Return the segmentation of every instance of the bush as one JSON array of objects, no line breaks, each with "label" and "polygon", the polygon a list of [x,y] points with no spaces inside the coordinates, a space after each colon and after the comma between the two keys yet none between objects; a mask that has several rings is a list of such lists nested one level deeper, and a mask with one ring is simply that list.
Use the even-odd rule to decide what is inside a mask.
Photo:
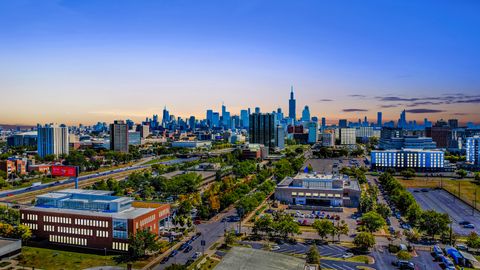
[{"label": "bush", "polygon": [[410,260],[412,257],[412,255],[408,252],[404,250],[397,252],[397,258],[400,260]]},{"label": "bush", "polygon": [[400,247],[396,245],[390,244],[389,243],[388,248],[389,252],[392,253],[396,253],[400,251]]}]

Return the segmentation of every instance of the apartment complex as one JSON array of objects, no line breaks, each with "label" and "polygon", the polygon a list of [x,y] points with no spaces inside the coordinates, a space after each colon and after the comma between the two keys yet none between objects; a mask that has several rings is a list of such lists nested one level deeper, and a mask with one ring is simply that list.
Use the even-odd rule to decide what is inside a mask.
[{"label": "apartment complex", "polygon": [[147,229],[158,234],[164,229],[170,213],[170,206],[166,204],[134,202],[132,198],[113,196],[111,191],[71,189],[66,189],[37,196],[36,202],[34,206],[20,210],[21,216],[21,223],[30,227],[35,238],[46,240],[53,244],[66,245],[96,249],[104,249],[123,252],[128,251],[128,236],[134,234],[140,229]]},{"label": "apartment complex", "polygon": [[69,143],[68,128],[64,125],[46,124],[45,126],[37,125],[37,145],[38,155],[42,158],[48,155],[54,155],[58,157],[63,154],[69,154]]}]

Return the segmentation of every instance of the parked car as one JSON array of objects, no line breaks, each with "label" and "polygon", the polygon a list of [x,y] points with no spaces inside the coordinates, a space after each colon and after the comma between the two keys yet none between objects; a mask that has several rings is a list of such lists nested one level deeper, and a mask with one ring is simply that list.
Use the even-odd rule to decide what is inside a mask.
[{"label": "parked car", "polygon": [[452,261],[448,258],[444,256],[442,256],[442,262],[445,266],[445,270],[454,270],[456,269],[455,266]]},{"label": "parked car", "polygon": [[464,221],[459,222],[459,224],[463,226],[466,225],[471,224],[471,222],[469,221],[464,220]]},{"label": "parked car", "polygon": [[196,253],[192,256],[192,260],[193,258],[194,260],[200,257],[201,256],[201,252],[194,252]]},{"label": "parked car", "polygon": [[444,255],[443,251],[442,250],[438,245],[434,245],[433,250],[433,255],[436,260],[441,260]]},{"label": "parked car", "polygon": [[169,257],[173,257],[177,255],[178,254],[178,250],[174,250],[170,253]]},{"label": "parked car", "polygon": [[398,260],[393,262],[392,263],[392,264],[400,269],[413,270],[415,270],[415,264],[413,262],[402,260]]},{"label": "parked car", "polygon": [[471,229],[475,229],[475,226],[472,224],[467,224],[462,227],[464,228]]},{"label": "parked car", "polygon": [[280,249],[280,246],[276,245],[275,245],[271,247],[271,251],[276,251]]},{"label": "parked car", "polygon": [[190,252],[193,248],[191,245],[189,245],[185,248],[184,253],[186,253]]},{"label": "parked car", "polygon": [[165,264],[167,261],[168,263],[169,257],[170,256],[165,256],[161,261],[160,263],[163,264]]},{"label": "parked car", "polygon": [[468,250],[468,247],[467,246],[462,244],[459,244],[456,246],[457,250],[466,251]]},{"label": "parked car", "polygon": [[348,252],[344,254],[343,253],[342,258],[347,259],[345,258],[350,258],[354,256],[354,255],[355,254],[351,253]]}]

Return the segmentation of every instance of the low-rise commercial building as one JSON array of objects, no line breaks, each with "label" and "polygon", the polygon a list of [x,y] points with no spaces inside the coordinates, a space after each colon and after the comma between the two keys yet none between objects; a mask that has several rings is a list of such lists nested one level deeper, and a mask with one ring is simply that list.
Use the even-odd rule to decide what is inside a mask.
[{"label": "low-rise commercial building", "polygon": [[301,205],[325,207],[354,207],[358,206],[361,192],[359,184],[356,180],[351,180],[347,175],[334,175],[310,173],[298,173],[294,178],[287,177],[278,184],[275,191],[275,199],[291,205]]},{"label": "low-rise commercial building", "polygon": [[174,141],[176,142],[172,142],[172,147],[185,148],[210,148],[211,146],[211,142],[209,141]]},{"label": "low-rise commercial building", "polygon": [[30,227],[35,238],[48,241],[53,244],[75,246],[96,249],[104,249],[118,251],[128,251],[128,236],[134,234],[140,229],[147,229],[158,234],[164,229],[170,213],[170,206],[166,204],[134,202],[132,198],[112,196],[110,191],[71,189],[67,189],[37,196],[35,205],[28,208],[21,209],[21,223]]}]

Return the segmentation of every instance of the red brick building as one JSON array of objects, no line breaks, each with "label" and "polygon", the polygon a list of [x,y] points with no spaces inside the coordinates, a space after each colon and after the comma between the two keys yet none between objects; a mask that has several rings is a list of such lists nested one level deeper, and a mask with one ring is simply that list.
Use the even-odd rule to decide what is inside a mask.
[{"label": "red brick building", "polygon": [[134,202],[131,198],[111,196],[111,192],[107,191],[67,189],[60,191],[49,193],[38,196],[35,206],[21,210],[21,223],[30,227],[34,236],[40,240],[44,239],[52,243],[57,244],[118,251],[128,251],[128,236],[134,234],[140,229],[146,228],[154,233],[159,234],[166,224],[170,214],[170,206],[167,204]]}]

